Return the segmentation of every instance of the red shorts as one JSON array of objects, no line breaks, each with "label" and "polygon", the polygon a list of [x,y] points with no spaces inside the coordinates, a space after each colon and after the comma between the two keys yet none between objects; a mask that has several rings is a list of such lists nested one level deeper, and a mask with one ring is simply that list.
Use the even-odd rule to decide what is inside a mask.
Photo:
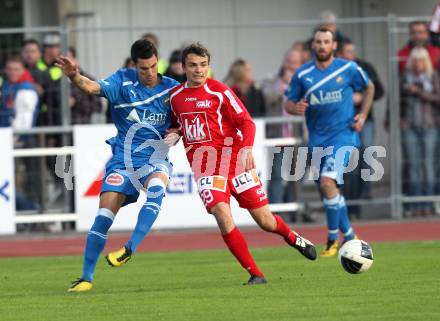
[{"label": "red shorts", "polygon": [[253,172],[244,172],[234,177],[227,179],[225,177],[217,175],[213,176],[207,176],[199,178],[197,183],[199,194],[202,199],[207,210],[211,213],[211,208],[215,205],[220,202],[230,203],[230,196],[233,195],[238,202],[240,207],[247,209],[253,209],[261,207],[268,204],[268,199],[261,182],[254,170]]}]

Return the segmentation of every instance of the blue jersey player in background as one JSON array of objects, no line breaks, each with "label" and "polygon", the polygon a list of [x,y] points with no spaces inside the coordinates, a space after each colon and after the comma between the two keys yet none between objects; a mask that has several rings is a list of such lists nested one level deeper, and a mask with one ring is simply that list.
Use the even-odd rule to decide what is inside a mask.
[{"label": "blue jersey player in background", "polygon": [[111,266],[120,266],[129,260],[139,244],[149,231],[158,215],[172,168],[167,158],[169,147],[176,143],[179,137],[175,132],[168,133],[171,123],[169,98],[169,91],[178,84],[175,80],[158,74],[158,53],[154,45],[146,40],[138,40],[131,46],[131,58],[136,64],[136,69],[120,69],[108,78],[95,82],[79,74],[79,66],[66,57],[59,57],[57,64],[76,86],[88,93],[103,96],[110,102],[112,115],[117,131],[117,136],[106,141],[111,145],[113,156],[106,165],[100,198],[99,207],[95,220],[87,236],[82,277],[73,283],[68,291],[75,292],[89,291],[92,287],[93,275],[97,261],[105,246],[108,231],[117,213],[121,207],[137,201],[140,189],[146,188],[147,198],[139,213],[137,223],[131,237],[122,249],[107,254],[106,259]]},{"label": "blue jersey player in background", "polygon": [[[287,112],[297,115],[305,115],[307,127],[309,132],[309,148],[313,149],[312,160],[312,166],[318,170],[318,179],[319,189],[322,196],[327,219],[328,233],[328,239],[326,247],[320,256],[329,257],[337,254],[339,243],[339,230],[344,234],[344,242],[353,239],[355,235],[349,220],[344,197],[339,193],[338,185],[343,184],[343,173],[348,164],[352,149],[360,145],[358,132],[362,130],[373,100],[374,86],[364,71],[356,63],[333,57],[337,46],[334,33],[330,30],[325,28],[320,28],[315,32],[312,47],[314,54],[314,59],[299,68],[294,75],[286,94],[288,99],[285,105]],[[355,116],[352,93],[365,90],[361,110]],[[320,151],[319,164],[316,165],[315,151]]]}]

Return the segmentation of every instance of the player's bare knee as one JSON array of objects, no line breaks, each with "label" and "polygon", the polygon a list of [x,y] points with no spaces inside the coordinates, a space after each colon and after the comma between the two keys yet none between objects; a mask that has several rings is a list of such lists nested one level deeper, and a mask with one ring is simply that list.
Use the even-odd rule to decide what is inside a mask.
[{"label": "player's bare knee", "polygon": [[99,207],[100,208],[105,208],[109,210],[116,215],[126,198],[127,197],[123,194],[115,192],[103,192],[100,198]]},{"label": "player's bare knee", "polygon": [[321,179],[319,185],[320,190],[324,197],[329,198],[333,197],[338,193],[338,189],[335,181],[329,178],[324,177],[324,178]]},{"label": "player's bare knee", "polygon": [[224,235],[229,233],[230,232],[235,228],[235,224],[233,220],[229,205],[225,203],[221,202],[212,207],[210,211],[210,212],[215,218],[222,234]]}]

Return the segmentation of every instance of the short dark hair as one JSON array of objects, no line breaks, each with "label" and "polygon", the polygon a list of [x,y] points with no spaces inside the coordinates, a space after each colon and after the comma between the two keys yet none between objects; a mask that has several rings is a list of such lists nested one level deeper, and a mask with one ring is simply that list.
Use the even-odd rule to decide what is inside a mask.
[{"label": "short dark hair", "polygon": [[207,48],[197,41],[196,43],[193,43],[185,48],[182,52],[181,59],[183,65],[185,65],[185,61],[187,56],[190,54],[195,54],[195,55],[208,58],[208,63],[210,63],[210,54]]},{"label": "short dark hair", "polygon": [[16,54],[14,54],[9,56],[8,56],[6,60],[6,64],[13,62],[19,63],[23,65],[24,67],[24,63],[20,56]]},{"label": "short dark hair", "polygon": [[148,41],[148,40],[141,39],[136,41],[135,41],[131,47],[131,58],[135,64],[136,63],[138,59],[146,59],[150,58],[154,56],[158,57],[158,53],[157,49],[152,42]]},{"label": "short dark hair", "polygon": [[32,38],[33,39],[28,39],[23,41],[22,44],[22,48],[30,44],[34,44],[35,45],[40,49],[40,44],[37,40]]},{"label": "short dark hair", "polygon": [[410,32],[413,26],[414,27],[416,25],[422,25],[426,28],[427,32],[429,30],[427,22],[419,20],[415,21],[410,22],[409,27]]},{"label": "short dark hair", "polygon": [[313,39],[317,33],[320,32],[329,32],[332,36],[332,41],[336,41],[336,34],[333,32],[334,31],[326,27],[320,27],[316,29],[314,33],[314,35]]}]

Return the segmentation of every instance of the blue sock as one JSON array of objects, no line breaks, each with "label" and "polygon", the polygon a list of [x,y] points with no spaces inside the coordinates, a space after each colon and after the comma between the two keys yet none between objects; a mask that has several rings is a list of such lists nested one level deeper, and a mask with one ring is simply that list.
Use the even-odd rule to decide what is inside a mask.
[{"label": "blue sock", "polygon": [[324,206],[326,214],[328,231],[328,239],[332,241],[337,240],[339,231],[338,227],[339,225],[339,221],[340,207],[341,197],[338,193],[336,196],[330,199],[324,198],[323,199]]},{"label": "blue sock", "polygon": [[131,249],[134,254],[138,246],[150,230],[156,219],[158,215],[161,208],[162,199],[163,199],[165,191],[165,186],[163,182],[158,178],[152,178],[148,184],[147,193],[147,199],[145,203],[142,207],[139,213],[137,223],[130,239],[125,246]]},{"label": "blue sock", "polygon": [[348,211],[347,207],[345,203],[345,198],[341,196],[341,200],[339,212],[339,227],[340,231],[344,234],[344,242],[350,240],[354,239],[354,233],[352,228],[350,222],[348,215]]},{"label": "blue sock", "polygon": [[98,258],[103,250],[104,249],[107,237],[107,233],[113,222],[114,218],[114,214],[109,210],[105,208],[100,208],[95,219],[94,223],[89,231],[86,243],[84,258],[84,262],[82,279],[91,282],[93,281],[93,276]]}]

